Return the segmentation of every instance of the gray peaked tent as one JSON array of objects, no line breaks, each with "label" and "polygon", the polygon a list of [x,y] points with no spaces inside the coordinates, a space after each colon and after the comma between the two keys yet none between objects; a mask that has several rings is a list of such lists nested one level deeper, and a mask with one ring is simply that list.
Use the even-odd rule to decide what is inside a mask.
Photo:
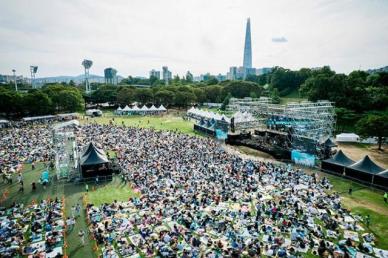
[{"label": "gray peaked tent", "polygon": [[323,170],[336,173],[342,175],[344,171],[345,167],[349,166],[355,163],[355,162],[346,156],[342,151],[343,150],[339,150],[334,156],[328,159],[322,161],[321,168]]},{"label": "gray peaked tent", "polygon": [[381,172],[375,175],[374,178],[373,183],[377,185],[381,186],[388,189],[388,169],[386,170]]},{"label": "gray peaked tent", "polygon": [[352,165],[348,166],[345,168],[345,172],[346,176],[348,176],[365,182],[372,183],[374,176],[383,171],[385,170],[379,166],[372,161],[369,157],[368,155],[364,157],[364,158],[357,162]]},{"label": "gray peaked tent", "polygon": [[87,177],[106,176],[110,176],[112,173],[110,169],[109,168],[109,161],[103,150],[100,149],[96,147],[93,143],[89,143],[80,157],[80,162],[82,174],[82,177],[87,178]]}]

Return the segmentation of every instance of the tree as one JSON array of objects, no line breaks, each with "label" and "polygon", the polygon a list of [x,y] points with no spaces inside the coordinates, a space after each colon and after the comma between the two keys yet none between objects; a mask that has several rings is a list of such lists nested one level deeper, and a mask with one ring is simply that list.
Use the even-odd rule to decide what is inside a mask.
[{"label": "tree", "polygon": [[141,89],[136,89],[135,94],[135,100],[143,104],[146,104],[153,101],[153,94],[151,89],[143,88],[139,88]]},{"label": "tree", "polygon": [[62,91],[58,94],[59,103],[58,104],[60,108],[62,111],[73,112],[83,110],[84,106],[85,105],[84,100],[80,92],[66,90]]},{"label": "tree", "polygon": [[192,104],[192,103],[196,101],[196,96],[193,94],[195,93],[184,91],[179,91],[176,93],[175,100],[175,104],[178,106],[185,107]]},{"label": "tree", "polygon": [[225,110],[227,105],[228,105],[230,100],[232,97],[231,93],[227,93],[229,94],[227,95],[222,103],[221,108],[221,110]]},{"label": "tree", "polygon": [[263,89],[263,87],[255,83],[246,81],[229,81],[224,84],[223,93],[223,98],[229,94],[227,93],[231,93],[232,96],[238,98],[250,97],[251,95],[257,97],[261,96]]},{"label": "tree", "polygon": [[23,97],[23,104],[26,112],[30,114],[31,115],[43,115],[52,113],[53,109],[52,101],[47,94],[41,91],[37,90],[27,94]]},{"label": "tree", "polygon": [[91,101],[95,103],[104,103],[106,102],[113,103],[116,101],[117,97],[117,86],[109,85],[101,85],[97,90],[92,93],[91,97]]},{"label": "tree", "polygon": [[351,126],[352,123],[354,126],[354,123],[357,118],[357,116],[354,111],[344,108],[339,107],[335,109],[335,110],[337,118],[337,130],[339,131],[343,131],[344,127],[347,126]]},{"label": "tree", "polygon": [[201,88],[193,88],[193,93],[195,94],[197,102],[199,103],[203,103],[206,102],[206,96],[205,91]]},{"label": "tree", "polygon": [[160,80],[156,77],[157,76],[151,75],[149,81],[150,81],[150,85],[153,86],[156,84],[158,84],[156,83]]},{"label": "tree", "polygon": [[[219,103],[221,102],[223,98],[222,98],[221,94],[222,94],[223,87],[222,87],[219,85],[213,85],[209,86],[203,87],[203,89],[205,93],[206,98],[206,102]],[[226,93],[225,96],[227,95]]]},{"label": "tree", "polygon": [[157,105],[163,104],[164,106],[168,106],[174,103],[175,95],[175,93],[169,90],[161,90],[157,92],[156,92],[154,96],[155,101]]},{"label": "tree", "polygon": [[217,78],[213,76],[209,76],[207,80],[205,80],[207,85],[214,85],[218,84],[218,82]]},{"label": "tree", "polygon": [[186,76],[186,82],[188,83],[192,83],[193,81],[193,75],[189,72],[191,71],[187,71]]},{"label": "tree", "polygon": [[378,150],[382,150],[381,146],[382,146],[383,139],[388,136],[388,113],[383,113],[379,114],[369,114],[365,116],[360,120],[356,123],[356,127],[357,131],[361,136],[372,137],[377,137],[378,139]]},{"label": "tree", "polygon": [[270,95],[271,98],[273,103],[275,104],[279,104],[281,99],[280,98],[279,92],[277,88],[273,88]]},{"label": "tree", "polygon": [[119,89],[116,97],[116,101],[121,105],[126,105],[132,102],[135,98],[135,88],[127,86],[124,86]]},{"label": "tree", "polygon": [[180,79],[179,75],[175,75],[173,78],[172,83],[176,85],[180,84]]},{"label": "tree", "polygon": [[20,94],[19,93],[12,90],[4,89],[0,87],[0,112],[8,115],[12,113],[21,113],[22,111],[22,98]]}]

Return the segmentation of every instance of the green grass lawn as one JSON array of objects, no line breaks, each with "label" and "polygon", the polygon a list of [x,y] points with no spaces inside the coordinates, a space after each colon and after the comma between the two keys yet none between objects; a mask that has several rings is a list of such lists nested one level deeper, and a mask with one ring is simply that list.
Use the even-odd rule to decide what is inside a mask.
[{"label": "green grass lawn", "polygon": [[297,102],[306,101],[307,99],[301,97],[298,90],[295,90],[293,91],[287,95],[280,98],[280,104],[284,104],[282,105],[292,102]]},{"label": "green grass lawn", "polygon": [[134,127],[151,128],[158,130],[164,130],[175,131],[191,135],[198,135],[193,129],[193,122],[185,120],[181,117],[171,115],[155,116],[117,116],[110,112],[105,112],[104,116],[100,117],[90,118],[80,120],[82,124],[95,122],[101,124],[109,124],[111,120],[113,124],[118,125],[122,125]]},{"label": "green grass lawn", "polygon": [[90,184],[89,189],[90,190],[87,196],[87,201],[96,205],[100,205],[104,203],[110,203],[115,200],[120,201],[128,201],[132,197],[140,197],[140,194],[136,192],[130,187],[128,183],[127,184],[123,183],[119,177],[114,177],[112,181],[101,185]]},{"label": "green grass lawn", "polygon": [[[365,218],[369,213],[371,220],[369,229],[377,238],[377,247],[384,249],[388,249],[388,204],[384,204],[383,197],[384,192],[366,187],[353,181],[331,175],[324,174],[330,181],[333,185],[333,190],[339,193],[342,199],[342,204],[354,214],[358,214]],[[350,187],[353,189],[352,195],[347,194]]]}]

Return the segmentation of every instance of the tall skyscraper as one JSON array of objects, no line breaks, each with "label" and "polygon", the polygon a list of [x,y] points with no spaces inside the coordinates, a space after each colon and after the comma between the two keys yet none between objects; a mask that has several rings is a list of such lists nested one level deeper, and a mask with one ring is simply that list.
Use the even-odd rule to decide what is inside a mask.
[{"label": "tall skyscraper", "polygon": [[252,55],[251,38],[250,19],[251,18],[248,18],[246,28],[245,41],[244,50],[243,63],[243,67],[246,69],[252,68]]},{"label": "tall skyscraper", "polygon": [[168,85],[170,80],[172,79],[172,73],[169,71],[167,66],[163,66],[162,68],[162,72],[163,80],[164,80],[166,85]]}]

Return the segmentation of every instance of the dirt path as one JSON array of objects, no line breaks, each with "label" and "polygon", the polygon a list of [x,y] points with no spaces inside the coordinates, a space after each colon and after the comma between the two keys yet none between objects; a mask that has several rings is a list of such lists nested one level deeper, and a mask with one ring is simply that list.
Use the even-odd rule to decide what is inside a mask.
[{"label": "dirt path", "polygon": [[377,149],[377,145],[356,144],[350,143],[339,143],[338,145],[338,149],[340,149],[348,156],[355,161],[362,159],[365,155],[369,155],[370,158],[380,166],[386,169],[388,168],[388,146],[386,145],[383,146],[384,151],[381,151]]},{"label": "dirt path", "polygon": [[377,213],[382,214],[387,214],[387,209],[385,208],[370,202],[360,199],[356,199],[341,195],[342,202],[346,208],[350,208],[351,209],[355,207],[359,207],[369,209]]}]

